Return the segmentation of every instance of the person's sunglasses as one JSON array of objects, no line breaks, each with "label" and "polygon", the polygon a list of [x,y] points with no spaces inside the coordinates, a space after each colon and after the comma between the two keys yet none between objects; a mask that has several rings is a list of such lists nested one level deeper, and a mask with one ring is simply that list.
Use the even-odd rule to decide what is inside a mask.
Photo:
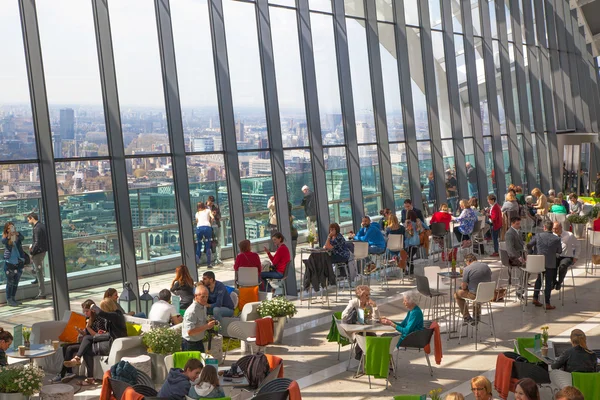
[{"label": "person's sunglasses", "polygon": [[474,392],[478,392],[486,390],[484,389],[486,388],[481,388],[473,387],[470,389]]}]

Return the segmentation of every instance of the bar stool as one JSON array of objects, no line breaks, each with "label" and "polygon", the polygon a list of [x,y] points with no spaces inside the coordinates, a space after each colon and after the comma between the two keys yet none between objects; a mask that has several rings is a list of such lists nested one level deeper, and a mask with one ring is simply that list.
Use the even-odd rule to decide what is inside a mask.
[{"label": "bar stool", "polygon": [[[542,274],[545,270],[545,255],[528,255],[525,268],[520,268],[523,273],[523,277],[520,288],[523,294],[523,313],[525,310],[525,306],[527,305],[528,293],[528,281],[530,275],[537,275]],[[541,279],[542,284],[540,289],[541,293],[544,291],[545,283],[545,279]],[[545,312],[547,312],[546,308],[544,307]]]},{"label": "bar stool", "polygon": [[[569,287],[572,287],[575,301],[576,304],[577,302],[576,291],[576,287],[574,278],[574,274],[573,270],[575,266],[574,263],[567,268],[570,270],[572,279],[572,285],[569,285]],[[559,291],[559,299],[561,299],[561,305],[564,306],[565,291],[565,287],[566,285],[564,281],[563,282]],[[559,271],[556,272],[559,273]],[[566,280],[566,275],[565,278]]]},{"label": "bar stool", "polygon": [[[593,256],[600,254],[600,232],[592,230],[588,232],[588,245],[591,246],[591,253],[590,257],[586,261],[586,267],[585,265],[586,277],[589,270],[591,274],[595,274],[595,265],[593,262]],[[589,264],[589,269],[587,268]]]},{"label": "bar stool", "polygon": [[[404,248],[404,235],[400,234],[390,234],[387,239],[386,250],[384,261],[384,268],[388,267],[392,261],[390,261],[391,253],[398,253],[398,258],[400,258],[400,253]],[[399,268],[402,281],[404,284],[404,270]],[[389,282],[388,287],[389,289]]]},{"label": "bar stool", "polygon": [[[489,323],[485,323],[480,320],[480,316],[475,315],[475,349],[477,350],[479,323],[489,324],[491,332],[494,338],[495,346],[496,348],[497,346],[491,303],[495,295],[496,283],[494,282],[482,282],[478,284],[475,299],[464,298],[465,302],[465,308],[467,308],[471,302],[474,308],[485,304],[487,307],[489,318]],[[459,334],[459,345],[462,335],[462,330],[463,326],[467,325],[467,337],[468,335],[468,324],[463,322]]]},{"label": "bar stool", "polygon": [[441,310],[440,310],[442,306],[439,301],[439,297],[445,297],[445,294],[439,291],[433,290],[430,289],[429,280],[426,276],[415,275],[417,286],[417,290],[420,294],[426,298],[425,305],[429,300],[429,305],[427,312],[427,320],[438,320],[441,315]]},{"label": "bar stool", "polygon": [[[442,254],[444,254],[449,246],[447,246],[448,230],[446,230],[446,225],[443,223],[432,223],[430,226],[431,231],[431,235],[433,239],[441,239],[443,245],[441,249]],[[433,262],[436,262],[435,257],[433,257]],[[436,255],[433,252],[432,256]],[[439,262],[439,256],[438,259]]]},{"label": "bar stool", "polygon": [[[350,299],[352,299],[352,289],[351,278],[348,265],[350,261],[349,259],[348,262],[333,263],[332,265],[336,279],[336,304],[338,299],[338,292],[340,281],[343,281],[345,286],[346,281],[348,283],[348,287],[349,291]],[[340,273],[343,271],[345,274],[345,279]]]},{"label": "bar stool", "polygon": [[357,266],[360,265],[360,268],[358,268],[358,271],[361,275],[362,279],[361,283],[364,283],[364,261],[369,257],[368,250],[369,246],[367,242],[353,241],[354,247],[354,259],[357,264]]},{"label": "bar stool", "polygon": [[[510,265],[508,252],[505,249],[505,242],[500,242],[500,244],[504,245],[504,248],[500,247],[499,251],[500,255],[501,263],[502,267],[498,277],[497,284],[498,289],[502,288],[501,283],[506,281],[507,289],[504,298],[504,304],[506,307],[506,300],[510,294],[512,286],[517,287],[519,286],[512,283],[517,280],[513,275],[516,268]],[[506,277],[503,277],[503,274],[506,270]]]}]

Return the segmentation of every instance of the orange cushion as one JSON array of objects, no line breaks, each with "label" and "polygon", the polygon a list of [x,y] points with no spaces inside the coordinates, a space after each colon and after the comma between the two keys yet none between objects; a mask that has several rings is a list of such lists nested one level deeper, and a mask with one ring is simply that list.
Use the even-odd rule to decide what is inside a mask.
[{"label": "orange cushion", "polygon": [[255,302],[259,302],[259,289],[258,285],[253,287],[243,287],[239,288],[239,293],[238,300],[239,298],[238,307],[239,310],[243,310],[244,305],[248,303]]},{"label": "orange cushion", "polygon": [[83,329],[86,325],[86,316],[73,312],[72,311],[69,320],[65,328],[59,337],[59,341],[70,343],[76,343],[78,338],[78,331],[74,328],[77,327]]}]

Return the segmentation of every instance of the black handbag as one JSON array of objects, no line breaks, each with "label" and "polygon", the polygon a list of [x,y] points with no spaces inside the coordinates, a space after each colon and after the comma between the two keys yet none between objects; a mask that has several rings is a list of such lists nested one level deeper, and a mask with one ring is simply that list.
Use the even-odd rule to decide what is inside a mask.
[{"label": "black handbag", "polygon": [[105,356],[109,355],[112,344],[113,339],[108,332],[101,334],[96,334],[93,338],[92,348],[94,355]]}]

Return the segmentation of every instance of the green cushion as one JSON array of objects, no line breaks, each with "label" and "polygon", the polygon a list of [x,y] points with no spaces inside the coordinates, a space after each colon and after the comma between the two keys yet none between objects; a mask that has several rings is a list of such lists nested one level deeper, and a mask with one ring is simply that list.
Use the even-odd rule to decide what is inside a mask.
[{"label": "green cushion", "polygon": [[395,400],[426,400],[426,395],[400,395],[392,397]]},{"label": "green cushion", "polygon": [[334,319],[342,320],[341,319],[342,312],[335,312],[332,317],[332,321],[329,332],[327,336],[328,342],[336,342],[344,347],[351,343],[344,337],[340,336],[337,326]]},{"label": "green cushion", "polygon": [[536,356],[524,349],[529,348],[534,348],[535,344],[535,340],[532,336],[528,338],[518,338],[516,339],[518,347],[515,347],[515,351],[530,362],[532,363],[536,363],[540,360]]},{"label": "green cushion", "polygon": [[183,369],[188,360],[192,358],[197,358],[195,359],[203,360],[202,353],[198,351],[189,351],[185,352],[177,352],[173,353],[173,364],[174,368],[178,368]]},{"label": "green cushion", "polygon": [[131,322],[126,322],[127,334],[127,336],[138,336],[140,335],[142,331],[142,327],[140,324],[136,324]]},{"label": "green cushion", "polygon": [[386,379],[388,375],[390,360],[390,345],[392,338],[391,336],[380,337],[370,336],[366,336],[366,345],[364,369],[366,375],[374,376],[376,378],[381,378]]},{"label": "green cushion", "polygon": [[572,380],[573,386],[581,391],[585,399],[596,399],[600,398],[600,373],[590,373],[572,372]]}]

